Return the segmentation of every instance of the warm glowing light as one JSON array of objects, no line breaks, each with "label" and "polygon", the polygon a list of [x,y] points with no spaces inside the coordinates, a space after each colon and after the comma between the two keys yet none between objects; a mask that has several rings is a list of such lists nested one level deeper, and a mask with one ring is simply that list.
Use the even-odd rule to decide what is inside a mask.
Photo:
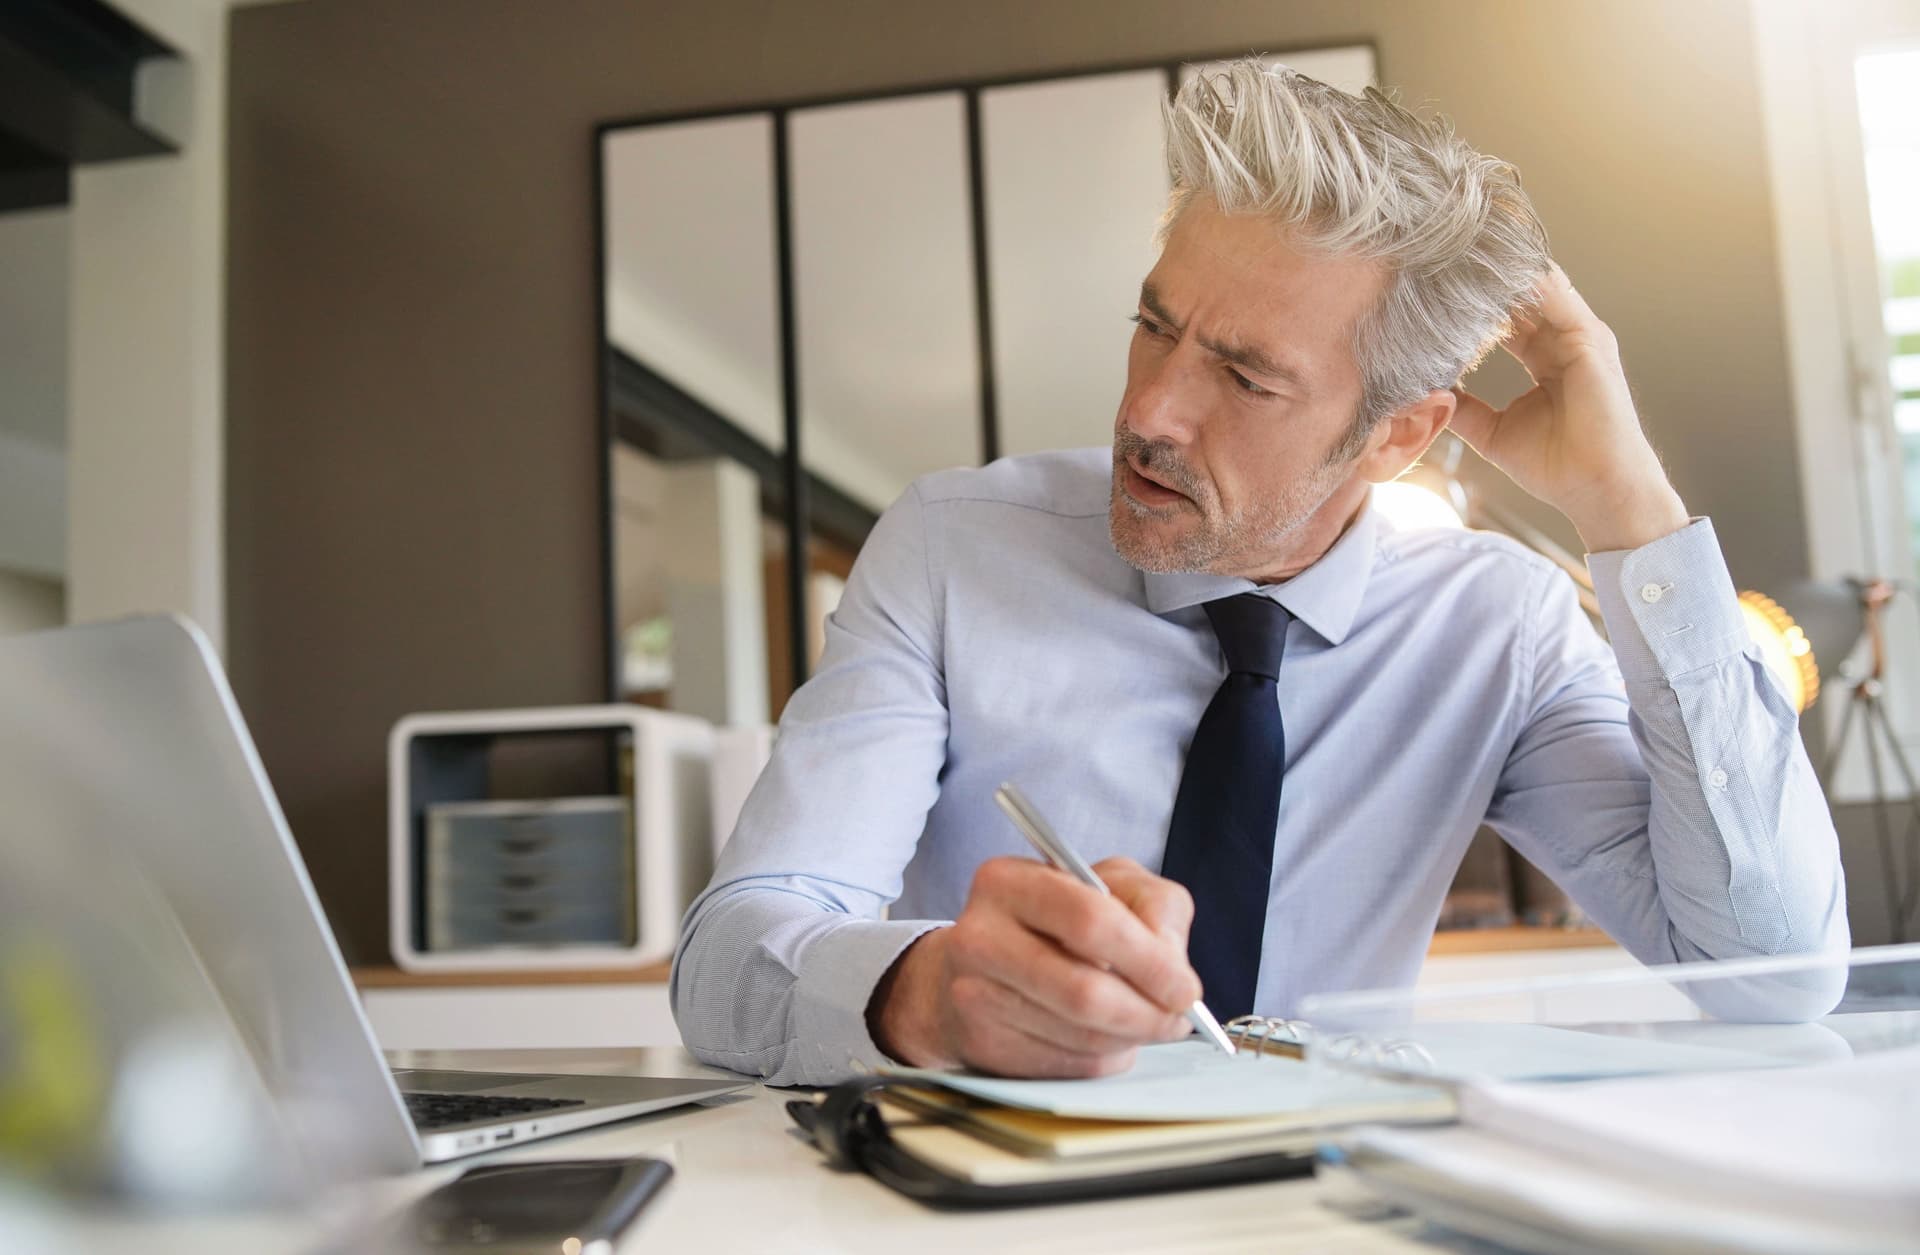
[{"label": "warm glowing light", "polygon": [[582,1242],[576,1237],[567,1237],[561,1244],[562,1255],[580,1255],[582,1248]]},{"label": "warm glowing light", "polygon": [[1395,481],[1375,485],[1373,491],[1374,507],[1388,519],[1396,530],[1413,530],[1464,527],[1464,521],[1451,503],[1437,493],[1417,484],[1405,481]]},{"label": "warm glowing light", "polygon": [[1749,590],[1739,594],[1739,603],[1750,634],[1768,670],[1775,676],[1798,711],[1803,711],[1817,699],[1820,685],[1818,668],[1811,645],[1804,632],[1784,609],[1763,594]]}]

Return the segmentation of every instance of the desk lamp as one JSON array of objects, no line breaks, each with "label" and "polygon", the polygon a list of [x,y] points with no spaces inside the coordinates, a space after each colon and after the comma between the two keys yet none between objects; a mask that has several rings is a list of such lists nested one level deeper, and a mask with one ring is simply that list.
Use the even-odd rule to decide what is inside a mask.
[{"label": "desk lamp", "polygon": [[[1920,831],[1920,785],[1885,709],[1886,660],[1884,612],[1899,591],[1911,591],[1911,585],[1893,581],[1848,579],[1800,582],[1781,591],[1777,601],[1751,591],[1740,594],[1752,633],[1770,667],[1785,658],[1775,671],[1802,711],[1818,697],[1821,678],[1840,678],[1847,686],[1848,701],[1833,742],[1819,771],[1822,788],[1830,793],[1830,782],[1857,725],[1864,741],[1871,791],[1868,801],[1873,814],[1892,940],[1903,943],[1920,891],[1920,878],[1901,876],[1892,829],[1896,797],[1888,795],[1887,765],[1891,765],[1904,789],[1909,822],[1899,844],[1916,854],[1915,834]],[[1864,670],[1848,666],[1864,637],[1867,647]]]}]

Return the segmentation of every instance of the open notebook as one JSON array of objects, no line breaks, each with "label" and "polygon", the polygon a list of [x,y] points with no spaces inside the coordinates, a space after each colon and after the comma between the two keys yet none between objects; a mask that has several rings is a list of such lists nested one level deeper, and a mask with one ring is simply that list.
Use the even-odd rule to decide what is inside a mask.
[{"label": "open notebook", "polygon": [[1665,1073],[1738,1070],[1778,1064],[1772,1056],[1713,1047],[1521,1024],[1460,1024],[1421,1025],[1415,1049],[1385,1049],[1366,1062],[1413,1084],[1383,1083],[1377,1076],[1312,1067],[1293,1054],[1261,1053],[1249,1048],[1231,1057],[1196,1039],[1143,1049],[1129,1073],[1091,1080],[1037,1081],[908,1068],[888,1069],[888,1077],[908,1084],[888,1091],[886,1116],[900,1145],[956,1176],[978,1183],[1036,1182],[1211,1162],[1256,1154],[1309,1154],[1320,1128],[1358,1123],[1435,1121],[1454,1115],[1453,1087],[1466,1080],[1569,1080]]},{"label": "open notebook", "polygon": [[[1130,1072],[1100,1079],[1057,1081],[1016,1080],[957,1072],[900,1068],[888,1072],[993,1103],[1069,1117],[1130,1121],[1211,1121],[1323,1112],[1350,1103],[1378,1106],[1382,1087],[1366,1076],[1317,1075],[1300,1058],[1245,1049],[1231,1057],[1196,1039],[1143,1048]],[[1401,1048],[1376,1053],[1373,1071],[1447,1082],[1474,1080],[1571,1080],[1689,1071],[1721,1071],[1777,1065],[1775,1057],[1753,1052],[1527,1024],[1487,1023],[1438,1023],[1418,1026]]]}]

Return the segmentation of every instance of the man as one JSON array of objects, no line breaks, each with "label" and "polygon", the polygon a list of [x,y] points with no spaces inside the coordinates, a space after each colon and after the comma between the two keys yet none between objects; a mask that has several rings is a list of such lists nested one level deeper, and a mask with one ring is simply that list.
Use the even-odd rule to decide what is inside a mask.
[{"label": "man", "polygon": [[[1610,934],[1646,963],[1817,950],[1847,945],[1837,841],[1789,706],[1751,650],[1710,522],[1690,518],[1641,432],[1613,337],[1547,256],[1544,234],[1511,169],[1371,92],[1363,100],[1249,61],[1187,85],[1166,113],[1173,191],[1160,258],[1142,285],[1112,449],[1043,455],[925,477],[885,514],[860,555],[816,676],[791,699],[777,747],[706,892],[689,913],[674,971],[673,1002],[687,1045],[704,1060],[785,1083],[825,1083],[885,1059],[1023,1075],[1098,1075],[1125,1069],[1139,1045],[1185,1034],[1181,1011],[1203,992],[1217,1015],[1287,1013],[1310,991],[1411,983],[1461,852],[1484,821],[1557,880]],[[1584,541],[1613,650],[1594,634],[1562,573],[1509,540],[1475,532],[1396,532],[1369,509],[1369,487],[1403,473],[1446,425],[1575,525]],[[1114,890],[1107,898],[1034,860],[989,799],[1006,779],[1017,781]],[[1526,366],[1537,386],[1500,411],[1456,385],[1496,342]],[[1775,1012],[1817,1016],[1836,995],[1820,987]]]}]

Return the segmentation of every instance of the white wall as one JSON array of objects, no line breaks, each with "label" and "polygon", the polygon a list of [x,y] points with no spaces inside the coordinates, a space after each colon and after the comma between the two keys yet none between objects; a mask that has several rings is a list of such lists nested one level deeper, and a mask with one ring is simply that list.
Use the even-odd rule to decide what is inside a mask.
[{"label": "white wall", "polygon": [[143,100],[185,141],[180,155],[78,168],[73,178],[68,467],[69,494],[68,609],[74,621],[161,610],[182,612],[197,620],[219,646],[224,640],[223,451],[226,6],[213,0],[116,0],[116,7],[183,53],[190,63],[155,74],[139,86]]}]

